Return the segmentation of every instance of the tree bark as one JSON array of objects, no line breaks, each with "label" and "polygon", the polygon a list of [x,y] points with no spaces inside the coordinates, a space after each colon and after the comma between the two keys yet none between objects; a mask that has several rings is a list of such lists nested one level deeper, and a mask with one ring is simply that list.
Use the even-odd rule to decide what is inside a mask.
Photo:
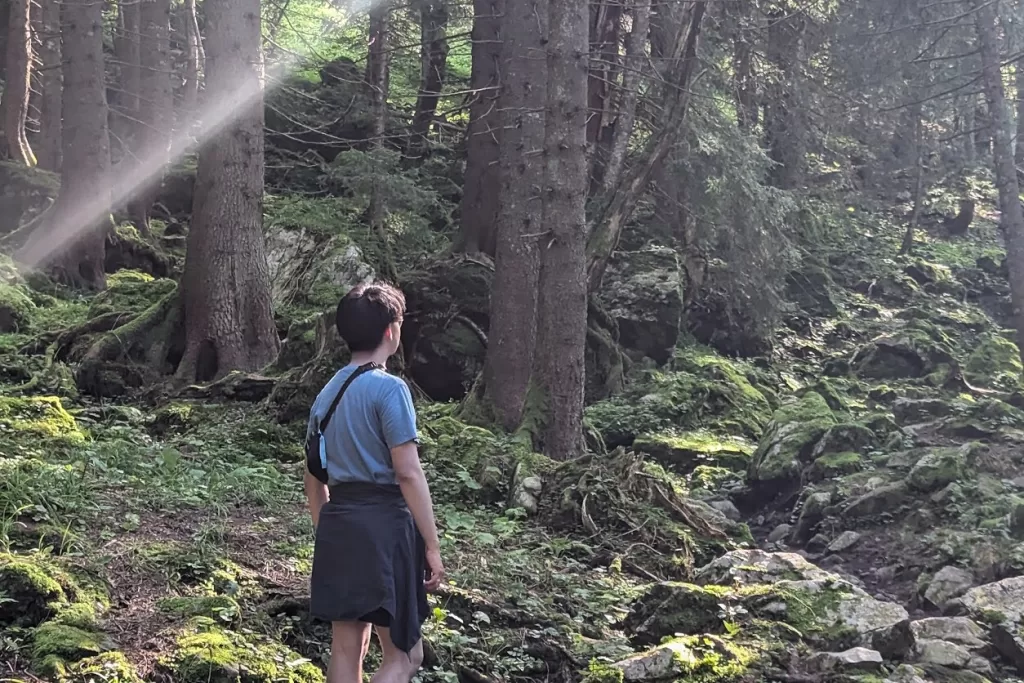
[{"label": "tree bark", "polygon": [[177,127],[183,132],[194,135],[198,128],[200,76],[205,58],[198,22],[196,8],[196,0],[185,0],[186,59],[186,68],[182,99],[182,120]]},{"label": "tree bark", "polygon": [[988,0],[972,0],[975,11],[975,20],[983,67],[983,77],[988,106],[1000,208],[1007,250],[1012,305],[1019,349],[1024,355],[1024,213],[1021,208],[1019,184],[1013,158],[1011,129],[1002,77],[996,9]]},{"label": "tree bark", "polygon": [[464,185],[460,211],[460,234],[457,245],[457,250],[470,253],[481,252],[495,256],[498,199],[501,182],[499,160],[499,147],[502,119],[499,102],[502,18],[505,11],[505,0],[474,0],[474,20],[472,32],[472,65],[470,86],[473,92],[466,143],[467,155]]},{"label": "tree bark", "polygon": [[539,388],[547,414],[542,436],[544,453],[556,460],[567,460],[583,454],[584,358],[587,332],[586,217],[585,207],[588,176],[586,126],[588,69],[587,0],[554,0],[550,5],[548,52],[547,114],[544,147],[543,224],[546,229],[541,242],[541,265],[538,310],[538,337],[535,383]]},{"label": "tree bark", "polygon": [[205,0],[208,45],[207,88],[229,101],[239,102],[239,109],[219,135],[210,140],[200,152],[191,229],[188,235],[182,289],[186,329],[186,348],[176,376],[183,382],[214,380],[232,371],[257,371],[275,360],[281,345],[273,318],[268,267],[262,232],[262,210],[264,158],[260,0]]},{"label": "tree bark", "polygon": [[5,66],[5,83],[0,108],[3,112],[3,127],[6,155],[11,160],[27,166],[33,166],[37,163],[27,137],[26,124],[28,116],[31,76],[31,67],[33,55],[30,16],[31,0],[9,0],[9,14]]},{"label": "tree bark", "polygon": [[18,259],[32,265],[44,265],[56,280],[77,288],[95,290],[105,288],[104,258],[106,233],[110,228],[110,161],[103,53],[103,5],[93,0],[62,0],[63,50],[63,167],[61,188],[50,219],[42,223],[18,254]]},{"label": "tree bark", "polygon": [[446,78],[448,51],[447,30],[449,18],[447,0],[419,0],[421,17],[421,83],[411,128],[413,137],[410,156],[421,156],[426,152],[428,135],[436,114],[437,107]]},{"label": "tree bark", "polygon": [[604,193],[610,192],[618,183],[624,168],[629,141],[633,133],[642,70],[647,59],[646,50],[647,38],[650,22],[651,0],[634,0],[632,16],[632,28],[626,42],[626,55],[622,81],[622,95],[613,129],[612,138],[607,164],[604,169],[601,188]]},{"label": "tree bark", "polygon": [[1017,167],[1024,169],[1024,58],[1020,58],[1015,65],[1016,107],[1016,133],[1015,162]]},{"label": "tree bark", "polygon": [[619,85],[618,79],[621,70],[619,48],[622,20],[623,4],[622,0],[595,0],[589,4],[588,18],[589,24],[589,49],[592,56],[588,81],[588,93],[589,111],[586,124],[589,147],[590,175],[595,189],[601,186],[605,173],[605,165],[608,159],[614,133],[612,128],[615,117],[615,101]]},{"label": "tree bark", "polygon": [[538,239],[543,231],[542,188],[545,178],[540,155],[544,153],[547,68],[545,57],[548,15],[548,0],[507,0],[502,35],[503,74],[501,102],[502,130],[500,145],[501,184],[499,200],[495,271],[491,295],[491,324],[484,376],[485,396],[499,424],[509,431],[518,429],[521,425],[533,367],[536,338],[538,285],[540,268]]},{"label": "tree bark", "polygon": [[602,210],[592,220],[587,247],[587,268],[590,291],[595,291],[599,287],[608,261],[617,245],[626,221],[643,195],[655,170],[664,160],[678,140],[687,116],[689,101],[689,89],[697,63],[697,50],[703,19],[707,5],[706,0],[697,0],[690,9],[689,19],[680,33],[679,47],[662,51],[671,65],[665,79],[668,87],[662,88],[663,98],[660,116],[655,128],[659,133],[650,137],[638,159],[629,172],[625,173]]},{"label": "tree bark", "polygon": [[40,167],[51,172],[59,172],[61,168],[62,110],[61,102],[63,85],[61,62],[61,29],[60,4],[55,0],[42,0],[39,4],[39,61],[41,68],[39,73],[40,101],[40,132],[38,148],[38,162]]},{"label": "tree bark", "polygon": [[[389,24],[390,7],[388,2],[381,2],[373,7],[370,12],[368,60],[365,79],[370,91],[372,124],[371,129],[371,146],[375,149],[383,149],[387,120],[387,101],[389,90],[390,62],[390,54],[387,43]],[[385,229],[385,209],[382,196],[375,186],[370,198],[367,216],[371,228],[382,240],[386,240]]]},{"label": "tree bark", "polygon": [[[140,0],[141,50],[139,88],[139,110],[134,139],[136,160],[147,165],[158,160],[162,168],[168,165],[173,124],[173,94],[171,82],[172,68],[170,49],[170,0]],[[163,172],[158,172],[153,178],[132,193],[129,209],[135,227],[144,235],[150,234],[150,212],[163,178]]]},{"label": "tree bark", "polygon": [[138,127],[140,105],[141,53],[141,29],[139,0],[121,0],[118,4],[118,21],[114,41],[114,56],[119,68],[120,76],[117,82],[119,86],[112,107],[115,115],[111,123],[111,134],[116,152],[115,161],[119,163],[132,157],[134,147],[133,140]]},{"label": "tree bark", "polygon": [[770,156],[776,164],[770,175],[773,185],[781,189],[795,189],[803,183],[807,149],[804,105],[802,101],[800,68],[805,21],[799,10],[786,2],[769,14],[767,57],[776,70],[768,90],[765,115],[765,130]]},{"label": "tree bark", "polygon": [[742,130],[751,131],[756,127],[759,119],[759,109],[757,101],[757,85],[754,74],[754,60],[755,50],[751,20],[752,3],[742,0],[736,19],[737,21],[733,60],[736,82],[736,104],[738,125]]}]

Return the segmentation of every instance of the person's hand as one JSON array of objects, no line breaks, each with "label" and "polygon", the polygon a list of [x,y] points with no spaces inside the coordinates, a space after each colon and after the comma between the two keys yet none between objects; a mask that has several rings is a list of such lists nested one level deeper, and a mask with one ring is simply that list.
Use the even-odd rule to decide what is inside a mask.
[{"label": "person's hand", "polygon": [[441,558],[439,549],[428,549],[426,552],[427,574],[425,581],[425,587],[428,592],[434,592],[439,588],[444,578],[444,567]]}]

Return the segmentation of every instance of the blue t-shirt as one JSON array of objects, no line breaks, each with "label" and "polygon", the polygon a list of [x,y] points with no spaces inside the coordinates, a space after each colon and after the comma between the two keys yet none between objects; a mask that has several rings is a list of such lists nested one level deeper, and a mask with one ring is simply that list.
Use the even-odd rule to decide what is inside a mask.
[{"label": "blue t-shirt", "polygon": [[[392,448],[417,440],[416,418],[411,393],[403,380],[382,370],[371,370],[356,378],[348,387],[323,435],[321,448],[326,450],[327,471],[330,485],[341,483],[367,483],[385,485],[393,485],[397,483],[390,452]],[[311,434],[350,375],[356,370],[358,366],[350,365],[341,369],[324,387],[313,404],[307,434]]]}]

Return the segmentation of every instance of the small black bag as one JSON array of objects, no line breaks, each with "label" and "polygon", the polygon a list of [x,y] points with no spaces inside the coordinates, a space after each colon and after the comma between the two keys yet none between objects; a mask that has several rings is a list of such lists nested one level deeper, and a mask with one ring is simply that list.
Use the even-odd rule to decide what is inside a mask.
[{"label": "small black bag", "polygon": [[324,416],[314,430],[308,437],[305,444],[306,462],[308,471],[319,481],[324,484],[328,483],[327,463],[324,451],[321,447],[324,432],[335,412],[345,392],[355,379],[366,372],[376,369],[383,369],[381,365],[374,363],[368,363],[356,369],[345,382],[334,399]]}]

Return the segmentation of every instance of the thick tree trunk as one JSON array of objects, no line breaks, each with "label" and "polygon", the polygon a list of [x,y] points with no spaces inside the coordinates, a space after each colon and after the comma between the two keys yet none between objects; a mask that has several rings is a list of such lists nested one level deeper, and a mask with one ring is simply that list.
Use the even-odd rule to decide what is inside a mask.
[{"label": "thick tree trunk", "polygon": [[588,96],[589,110],[586,125],[589,148],[590,174],[595,189],[601,185],[612,144],[613,128],[616,112],[615,102],[619,86],[619,74],[621,70],[619,48],[623,8],[622,0],[594,0],[588,6],[590,65],[588,84]]},{"label": "thick tree trunk", "polygon": [[5,82],[0,107],[3,113],[3,127],[6,156],[13,161],[29,166],[36,165],[36,159],[29,144],[26,129],[29,105],[32,60],[33,56],[30,17],[31,0],[9,0],[9,14],[5,66]]},{"label": "thick tree trunk", "polygon": [[737,21],[733,61],[736,83],[736,104],[738,125],[743,130],[749,131],[755,128],[759,119],[759,109],[757,99],[757,85],[754,73],[754,57],[755,53],[753,24],[751,16],[752,4],[745,0],[740,4],[736,19]]},{"label": "thick tree trunk", "polygon": [[185,271],[182,280],[187,345],[176,375],[185,382],[217,379],[232,371],[256,371],[275,361],[280,345],[272,313],[268,267],[262,233],[262,210],[264,158],[261,40],[259,0],[205,0],[208,45],[207,86],[220,97],[241,103],[229,124],[200,151],[192,224],[188,235]]},{"label": "thick tree trunk", "polygon": [[1009,268],[1011,297],[1019,347],[1024,355],[1024,217],[1019,196],[1020,190],[1012,152],[1012,134],[1002,77],[996,9],[988,0],[973,0],[977,33],[982,58],[984,86],[988,103],[990,126],[994,147],[995,168],[1002,222],[1006,243]]},{"label": "thick tree trunk", "polygon": [[538,241],[543,232],[542,191],[544,176],[543,155],[545,138],[544,108],[546,103],[547,67],[545,60],[548,16],[548,0],[507,0],[502,33],[502,87],[501,110],[503,132],[500,142],[501,185],[499,201],[495,272],[491,296],[491,322],[484,376],[485,396],[499,424],[509,431],[520,428],[533,369],[536,338],[538,284],[540,267]]},{"label": "thick tree trunk", "polygon": [[427,138],[434,119],[446,77],[448,51],[447,31],[449,18],[447,0],[419,0],[421,17],[421,83],[411,128],[413,137],[411,148],[412,156],[418,156],[425,153],[427,146]]},{"label": "thick tree trunk", "polygon": [[765,117],[765,131],[771,158],[776,164],[771,174],[772,183],[780,189],[795,189],[803,183],[807,149],[806,140],[806,128],[800,69],[805,21],[800,11],[787,2],[770,14],[769,20],[767,52],[769,61],[775,68],[774,80],[768,89]]},{"label": "thick tree trunk", "polygon": [[38,163],[41,168],[54,172],[59,172],[61,168],[62,110],[62,94],[63,84],[61,64],[61,29],[60,4],[54,0],[42,0],[39,4],[39,18],[37,24],[39,28],[39,86],[41,91],[40,100],[40,132],[38,148]]},{"label": "thick tree trunk", "polygon": [[186,66],[182,97],[181,118],[178,128],[183,132],[195,134],[198,125],[200,76],[205,58],[198,22],[196,8],[196,0],[185,0]]},{"label": "thick tree trunk", "polygon": [[621,175],[624,170],[628,144],[633,132],[642,71],[647,59],[646,49],[647,39],[650,22],[651,0],[635,0],[632,13],[632,28],[626,42],[626,55],[622,81],[622,96],[619,101],[618,114],[614,124],[610,149],[606,166],[603,171],[602,192],[607,193],[613,190],[621,179]]},{"label": "thick tree trunk", "polygon": [[62,184],[56,204],[51,210],[52,218],[44,222],[19,252],[18,260],[34,265],[45,265],[55,279],[70,286],[86,289],[102,289],[105,285],[104,260],[105,238],[110,226],[110,160],[103,55],[103,5],[93,0],[63,0],[63,111],[64,115]]},{"label": "thick tree trunk", "polygon": [[482,252],[494,257],[496,246],[497,211],[500,185],[499,148],[502,120],[499,104],[502,17],[505,11],[505,0],[474,0],[474,20],[472,32],[472,66],[470,87],[474,91],[466,140],[467,156],[464,185],[460,213],[460,235],[457,246],[460,251],[473,253]]},{"label": "thick tree trunk", "polygon": [[1015,163],[1017,167],[1024,169],[1024,58],[1018,60],[1015,66],[1016,108],[1016,136]]},{"label": "thick tree trunk", "polygon": [[588,174],[586,129],[588,68],[587,57],[587,0],[554,0],[550,5],[548,56],[547,112],[544,151],[543,218],[545,234],[541,242],[541,267],[538,310],[538,337],[535,382],[546,408],[545,425],[542,436],[544,452],[555,460],[565,460],[581,455],[584,449],[582,429],[585,379],[585,351],[587,330],[586,219],[585,209]]},{"label": "thick tree trunk", "polygon": [[[134,149],[136,158],[139,162],[149,165],[157,161],[163,166],[168,165],[173,121],[173,100],[170,45],[170,0],[141,0],[140,23],[142,31],[139,88],[139,110]],[[163,172],[158,172],[148,182],[134,190],[129,209],[134,225],[144,236],[150,233],[149,219],[151,208],[163,179]]]},{"label": "thick tree trunk", "polygon": [[687,117],[690,85],[697,63],[697,50],[707,1],[697,0],[689,10],[689,19],[685,23],[676,46],[659,50],[671,65],[666,72],[665,79],[667,87],[662,88],[661,114],[656,126],[658,133],[649,139],[635,164],[625,173],[602,210],[597,214],[592,222],[587,248],[589,290],[594,291],[599,287],[608,261],[617,245],[626,221],[643,195],[655,170],[664,160],[677,142]]},{"label": "thick tree trunk", "polygon": [[[130,159],[134,149],[134,136],[138,129],[137,123],[140,114],[141,44],[140,0],[121,0],[118,4],[118,21],[114,41],[114,56],[119,68],[120,76],[117,82],[119,86],[112,107],[115,115],[111,123],[111,134],[115,152],[114,158],[116,163]],[[121,174],[130,175],[122,170]]]},{"label": "thick tree trunk", "polygon": [[[370,10],[368,59],[365,79],[370,92],[372,121],[371,134],[371,145],[376,149],[383,148],[387,121],[387,100],[389,91],[390,57],[387,41],[389,26],[390,7],[388,2],[381,2]],[[382,240],[386,239],[385,230],[385,209],[382,196],[375,187],[371,194],[367,215],[371,229],[379,235]]]}]

